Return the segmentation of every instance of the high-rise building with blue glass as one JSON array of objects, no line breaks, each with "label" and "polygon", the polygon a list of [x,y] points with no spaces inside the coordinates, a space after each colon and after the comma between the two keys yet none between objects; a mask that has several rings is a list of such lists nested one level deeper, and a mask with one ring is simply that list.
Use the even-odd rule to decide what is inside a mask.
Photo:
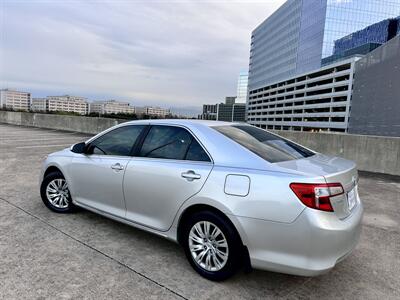
[{"label": "high-rise building with blue glass", "polygon": [[241,71],[239,75],[237,86],[237,92],[236,103],[246,103],[247,96],[248,76],[248,72],[246,71]]},{"label": "high-rise building with blue glass", "polygon": [[332,56],[336,40],[340,39],[367,26],[385,19],[396,17],[400,15],[400,0],[288,0],[274,13],[262,23],[252,32],[248,84],[249,91],[274,83],[286,78],[320,68],[322,59]]}]

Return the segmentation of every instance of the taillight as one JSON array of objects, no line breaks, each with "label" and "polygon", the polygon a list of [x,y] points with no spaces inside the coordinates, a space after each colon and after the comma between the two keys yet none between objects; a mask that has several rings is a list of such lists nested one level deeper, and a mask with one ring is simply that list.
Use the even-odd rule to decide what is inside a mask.
[{"label": "taillight", "polygon": [[332,197],[340,195],[344,193],[343,186],[339,183],[317,184],[301,183],[291,183],[290,187],[292,190],[305,206],[312,208],[325,211],[333,211],[330,199]]}]

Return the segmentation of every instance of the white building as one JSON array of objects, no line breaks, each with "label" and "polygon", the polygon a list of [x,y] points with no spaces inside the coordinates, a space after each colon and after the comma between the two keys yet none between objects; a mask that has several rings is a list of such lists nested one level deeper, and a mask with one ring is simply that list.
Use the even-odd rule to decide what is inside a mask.
[{"label": "white building", "polygon": [[136,107],[136,112],[139,114],[146,114],[152,116],[162,117],[165,118],[166,116],[171,114],[170,109],[163,109],[165,108],[146,106],[148,107]]},{"label": "white building", "polygon": [[61,96],[50,96],[46,97],[47,103],[47,111],[51,112],[54,111],[74,112],[79,114],[84,115],[88,113],[88,103],[84,97],[65,95]]},{"label": "white building", "polygon": [[243,71],[241,72],[240,72],[237,85],[237,95],[235,103],[246,103],[247,97],[248,76],[248,72]]},{"label": "white building", "polygon": [[91,103],[90,102],[89,109],[90,113],[94,113],[102,115],[105,114],[116,114],[120,113],[129,114],[134,114],[135,112],[135,107],[131,106],[128,102],[122,102],[114,100],[108,100],[106,101],[98,101]]},{"label": "white building", "polygon": [[31,95],[30,93],[13,90],[7,89],[2,89],[4,90],[0,90],[0,108],[21,111],[29,111],[31,102]]},{"label": "white building", "polygon": [[48,111],[47,104],[47,99],[45,98],[33,98],[31,102],[31,110],[35,112],[46,112]]},{"label": "white building", "polygon": [[266,129],[285,130],[316,131],[332,131],[347,132],[348,125],[353,82],[353,78],[355,62],[359,58],[352,58],[327,66],[321,68],[317,70],[299,75],[250,91],[247,106],[247,123]]}]

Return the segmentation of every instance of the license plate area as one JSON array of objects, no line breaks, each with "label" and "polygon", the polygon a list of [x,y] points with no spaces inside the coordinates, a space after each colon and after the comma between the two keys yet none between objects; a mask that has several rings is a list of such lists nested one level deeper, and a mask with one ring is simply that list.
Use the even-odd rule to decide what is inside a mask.
[{"label": "license plate area", "polygon": [[347,199],[348,207],[350,211],[356,206],[357,200],[357,186],[354,186],[352,190],[350,190],[347,194]]}]

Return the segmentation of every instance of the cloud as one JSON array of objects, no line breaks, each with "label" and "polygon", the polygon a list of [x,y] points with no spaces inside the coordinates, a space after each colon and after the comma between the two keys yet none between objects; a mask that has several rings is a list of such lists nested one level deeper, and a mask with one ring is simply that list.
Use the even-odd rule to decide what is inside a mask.
[{"label": "cloud", "polygon": [[94,99],[107,98],[125,99],[137,104],[158,104],[163,106],[196,105],[220,101],[226,96],[236,94],[236,82],[239,71],[248,67],[250,34],[252,30],[285,1],[195,1],[15,1],[3,0],[0,6],[1,29],[0,58],[0,88],[11,87],[32,91],[42,95],[58,93],[80,94]]}]

